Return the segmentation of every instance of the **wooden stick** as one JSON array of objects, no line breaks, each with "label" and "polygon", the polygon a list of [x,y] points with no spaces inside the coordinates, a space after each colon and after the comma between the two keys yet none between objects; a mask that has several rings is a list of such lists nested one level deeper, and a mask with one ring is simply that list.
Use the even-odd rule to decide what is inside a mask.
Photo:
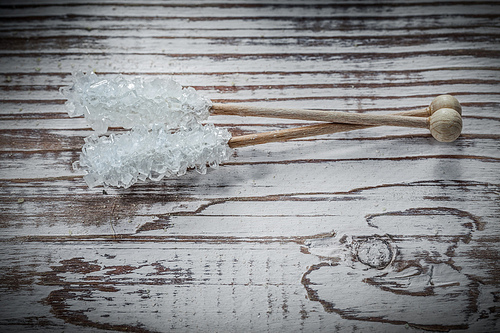
[{"label": "wooden stick", "polygon": [[[398,126],[406,126],[404,125],[392,125],[395,116],[414,116],[415,112],[420,113],[424,110],[427,110],[427,114],[423,116],[429,116],[437,110],[443,108],[448,108],[456,110],[460,115],[462,111],[461,106],[457,99],[450,95],[440,95],[435,98],[427,108],[418,110],[388,115],[373,115],[333,111],[324,111],[301,109],[279,108],[260,107],[235,104],[231,104],[213,103],[211,110],[212,115],[227,115],[250,116],[272,118],[292,119],[314,121],[321,121],[341,123],[360,124],[366,125],[373,123],[372,125],[382,125],[381,123],[387,122],[387,125]],[[387,120],[383,119],[388,116]]]},{"label": "wooden stick", "polygon": [[221,115],[228,115],[251,116],[273,118],[278,118],[302,120],[313,121],[320,121],[349,124],[368,125],[373,125],[382,126],[380,125],[407,127],[428,128],[427,120],[425,118],[394,115],[377,115],[353,113],[334,111],[303,110],[297,109],[273,108],[258,107],[215,103],[212,107],[212,114]]},{"label": "wooden stick", "polygon": [[273,142],[280,142],[294,139],[334,133],[366,128],[371,126],[356,125],[348,124],[326,123],[287,129],[239,136],[233,137],[230,139],[228,143],[231,148],[237,148]]}]

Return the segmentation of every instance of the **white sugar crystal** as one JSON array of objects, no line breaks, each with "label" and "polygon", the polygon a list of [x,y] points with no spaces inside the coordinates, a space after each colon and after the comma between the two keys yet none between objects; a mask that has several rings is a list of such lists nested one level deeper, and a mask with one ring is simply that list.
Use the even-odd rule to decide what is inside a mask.
[{"label": "white sugar crystal", "polygon": [[128,129],[138,125],[150,126],[157,123],[164,123],[169,128],[176,128],[185,126],[194,120],[199,122],[208,118],[211,105],[211,101],[197,93],[192,87],[184,88],[177,82],[170,78],[139,78],[127,79],[121,75],[110,78],[99,77],[94,73],[86,74],[80,72],[73,74],[74,84],[70,87],[61,87],[61,93],[68,99],[66,103],[68,114],[72,117],[84,115],[90,126],[99,134],[105,133],[109,127],[122,127]]},{"label": "white sugar crystal", "polygon": [[139,180],[151,179],[156,181],[160,180],[165,176],[179,176],[185,174],[188,168],[194,168],[202,174],[206,173],[207,165],[216,168],[222,162],[229,158],[230,150],[227,143],[231,136],[227,130],[215,127],[211,124],[203,125],[191,122],[190,127],[172,131],[162,125],[155,125],[150,129],[143,127],[137,127],[126,133],[99,137],[95,134],[85,139],[85,143],[79,161],[75,162],[73,167],[87,172],[84,178],[90,188],[101,184],[127,188]]}]

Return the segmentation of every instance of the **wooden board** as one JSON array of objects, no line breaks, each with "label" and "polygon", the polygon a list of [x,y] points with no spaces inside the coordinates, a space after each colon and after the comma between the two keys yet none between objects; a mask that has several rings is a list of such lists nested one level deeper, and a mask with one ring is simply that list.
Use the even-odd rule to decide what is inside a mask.
[{"label": "wooden board", "polygon": [[[258,1],[33,1],[3,1],[0,5],[0,332],[42,331],[89,332],[229,332],[234,331],[271,332],[416,332],[422,331],[485,332],[500,331],[500,113],[500,4],[496,1],[410,1],[404,2]],[[78,158],[84,138],[92,133],[83,118],[68,118],[59,88],[71,84],[72,71],[95,71],[102,76],[171,76],[183,84],[195,87],[215,102],[230,102],[261,106],[306,108],[383,114],[426,107],[437,94],[454,94],[463,104],[464,133],[455,143],[436,143],[425,130],[381,127],[237,149],[229,162],[203,176],[193,172],[157,183],[139,183],[128,189],[90,189],[70,165]],[[309,122],[215,115],[208,120],[239,135],[300,126]]]}]

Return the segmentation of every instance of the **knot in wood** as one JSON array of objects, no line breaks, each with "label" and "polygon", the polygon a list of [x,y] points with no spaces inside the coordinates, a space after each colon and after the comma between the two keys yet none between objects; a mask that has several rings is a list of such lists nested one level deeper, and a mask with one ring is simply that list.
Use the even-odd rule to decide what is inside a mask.
[{"label": "knot in wood", "polygon": [[357,250],[357,257],[360,262],[371,267],[378,269],[382,269],[388,266],[391,262],[393,258],[393,251],[391,245],[385,240],[373,238],[358,243]]}]

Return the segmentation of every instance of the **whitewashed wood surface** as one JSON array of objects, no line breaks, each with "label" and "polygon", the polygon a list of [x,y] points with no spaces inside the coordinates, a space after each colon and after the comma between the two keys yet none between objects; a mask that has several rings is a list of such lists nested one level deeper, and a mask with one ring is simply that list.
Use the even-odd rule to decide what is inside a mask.
[{"label": "whitewashed wood surface", "polygon": [[[0,2],[0,332],[93,332],[416,332],[425,331],[500,332],[500,3],[496,1],[272,1],[109,1],[14,0]],[[72,71],[94,71],[101,75],[170,76],[205,93],[212,101],[381,114],[426,107],[437,94],[454,94],[463,104],[464,133],[455,143],[437,143],[425,130],[382,127],[234,150],[231,161],[203,176],[193,172],[179,178],[135,185],[128,189],[89,189],[70,164],[78,158],[84,138],[92,133],[82,118],[68,118],[58,88],[70,84]],[[254,133],[306,124],[300,121],[214,116],[209,120],[238,134]]]}]

